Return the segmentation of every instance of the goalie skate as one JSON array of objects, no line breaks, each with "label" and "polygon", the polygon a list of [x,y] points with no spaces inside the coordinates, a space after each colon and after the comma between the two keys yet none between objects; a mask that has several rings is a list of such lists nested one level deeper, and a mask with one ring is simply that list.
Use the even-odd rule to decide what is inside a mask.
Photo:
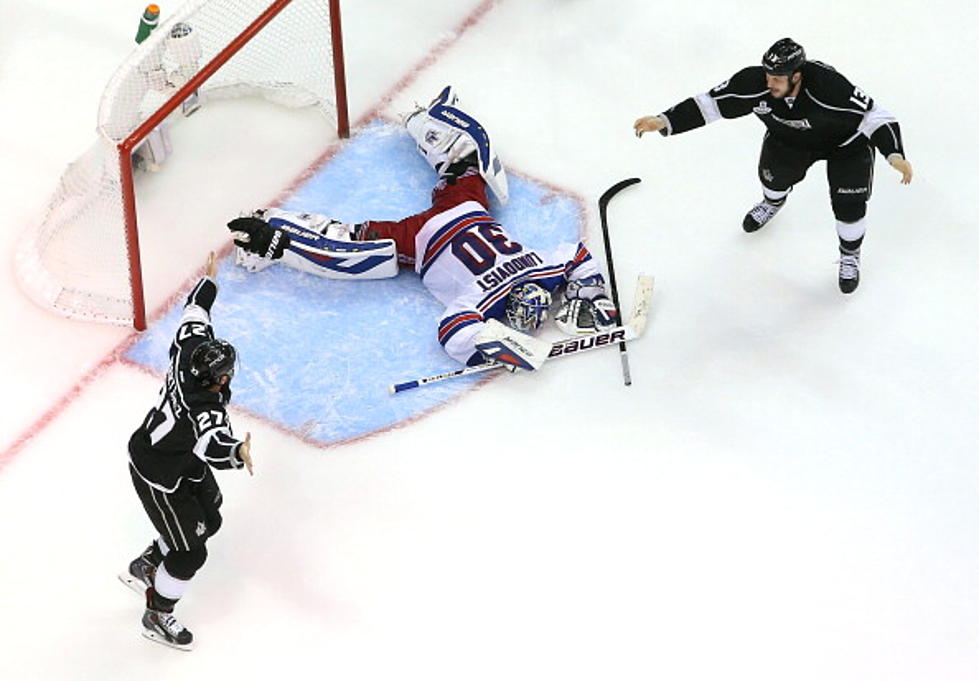
[{"label": "goalie skate", "polygon": [[420,107],[405,117],[405,127],[416,142],[419,151],[440,176],[444,175],[453,164],[475,153],[479,173],[501,204],[506,204],[508,197],[508,184],[505,169],[493,147],[489,136],[485,129],[475,118],[456,106],[458,98],[451,86],[446,86],[427,109]]}]

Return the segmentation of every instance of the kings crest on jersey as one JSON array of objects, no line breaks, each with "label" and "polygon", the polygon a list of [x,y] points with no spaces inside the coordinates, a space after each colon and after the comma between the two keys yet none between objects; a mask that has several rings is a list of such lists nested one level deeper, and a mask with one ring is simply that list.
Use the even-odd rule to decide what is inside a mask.
[{"label": "kings crest on jersey", "polygon": [[876,105],[872,98],[829,65],[816,61],[806,61],[799,69],[802,75],[802,85],[796,97],[775,97],[768,88],[764,66],[750,66],[741,70],[709,91],[686,99],[661,114],[668,125],[660,132],[664,135],[679,134],[722,119],[736,118],[753,113],[763,122],[772,137],[793,147],[826,153],[861,144],[860,137],[870,138],[884,156],[901,151],[900,135],[894,115]]}]

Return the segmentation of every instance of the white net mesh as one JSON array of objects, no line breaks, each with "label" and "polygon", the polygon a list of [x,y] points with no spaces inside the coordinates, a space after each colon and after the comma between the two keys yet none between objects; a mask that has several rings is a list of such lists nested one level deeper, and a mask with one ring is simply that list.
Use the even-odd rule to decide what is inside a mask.
[{"label": "white net mesh", "polygon": [[[17,253],[17,270],[26,291],[40,303],[71,317],[126,324],[133,324],[132,265],[127,250],[127,223],[118,146],[127,140],[135,145],[134,166],[155,169],[154,155],[145,153],[150,145],[164,158],[169,146],[167,127],[193,112],[197,106],[219,98],[257,96],[286,107],[315,107],[337,124],[329,0],[190,0],[169,17],[132,53],[112,77],[102,97],[98,117],[99,139],[83,156],[69,166],[60,181],[42,221],[24,236]],[[147,139],[137,140],[132,135],[166,106],[175,104],[177,91],[198,73],[220,65]],[[250,29],[259,18],[268,22],[252,35]],[[215,59],[231,45],[228,61]],[[140,173],[137,169],[135,180],[137,196]]]}]

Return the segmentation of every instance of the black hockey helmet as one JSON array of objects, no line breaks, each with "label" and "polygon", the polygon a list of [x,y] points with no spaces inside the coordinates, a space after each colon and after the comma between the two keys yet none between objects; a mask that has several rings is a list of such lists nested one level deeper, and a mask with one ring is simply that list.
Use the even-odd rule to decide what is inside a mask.
[{"label": "black hockey helmet", "polygon": [[762,66],[769,75],[789,75],[800,70],[806,61],[806,56],[803,47],[790,38],[783,38],[772,45],[764,54],[762,58]]},{"label": "black hockey helmet", "polygon": [[236,349],[229,343],[221,339],[211,339],[199,345],[191,353],[190,373],[206,388],[216,384],[221,376],[227,376],[230,381],[234,376],[237,358]]}]

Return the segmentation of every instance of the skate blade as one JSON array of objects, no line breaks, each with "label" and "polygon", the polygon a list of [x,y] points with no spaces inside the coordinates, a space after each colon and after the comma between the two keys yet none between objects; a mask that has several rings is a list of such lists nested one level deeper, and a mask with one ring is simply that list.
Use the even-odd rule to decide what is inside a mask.
[{"label": "skate blade", "polygon": [[144,596],[147,587],[144,583],[127,572],[118,574],[118,579],[125,585],[141,596]]},{"label": "skate blade", "polygon": [[144,628],[142,631],[142,635],[146,638],[157,643],[179,650],[190,651],[193,649],[193,640],[190,644],[183,645],[170,641],[156,632]]}]

